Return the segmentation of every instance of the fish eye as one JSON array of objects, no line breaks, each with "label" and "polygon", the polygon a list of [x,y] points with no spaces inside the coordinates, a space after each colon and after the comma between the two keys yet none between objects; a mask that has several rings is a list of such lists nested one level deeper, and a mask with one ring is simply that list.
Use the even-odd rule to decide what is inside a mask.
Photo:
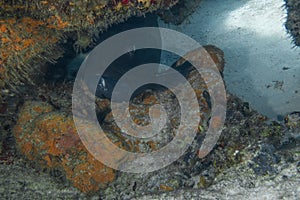
[{"label": "fish eye", "polygon": [[107,91],[105,80],[102,76],[100,79],[100,83],[97,85],[100,86],[102,90]]}]

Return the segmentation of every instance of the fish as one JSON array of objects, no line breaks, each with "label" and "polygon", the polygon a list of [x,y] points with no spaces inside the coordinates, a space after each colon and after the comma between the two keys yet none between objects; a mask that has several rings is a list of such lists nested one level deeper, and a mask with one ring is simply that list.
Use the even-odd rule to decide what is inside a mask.
[{"label": "fish", "polygon": [[[103,76],[99,80],[96,91],[96,96],[102,98],[106,98],[111,100],[113,90],[118,80],[128,71],[139,65],[147,63],[160,63],[161,54],[161,50],[147,49],[142,50],[136,50],[133,54],[121,56],[121,60],[116,62],[117,64],[112,63],[112,69],[105,72]],[[224,54],[222,50],[212,45],[206,45],[206,46],[195,49],[188,52],[182,57],[178,58],[168,69],[161,71],[159,65],[157,65],[155,76],[155,80],[169,80],[175,82],[176,79],[172,80],[172,77],[175,77],[173,73],[180,73],[187,81],[189,75],[195,68],[188,60],[196,61],[198,59],[202,59],[203,55],[203,52],[207,52],[216,66],[216,71],[217,69],[220,74],[223,78],[224,62]],[[142,86],[135,90],[131,96],[131,99],[137,96],[145,91],[157,91],[167,89],[163,86],[158,84],[147,84]],[[126,94],[132,90],[135,80],[134,78],[126,82],[122,82],[121,89],[122,93],[116,94],[117,99],[113,100],[120,101],[125,100]],[[176,86],[181,83],[176,82]],[[125,65],[122,63],[127,63]]]}]

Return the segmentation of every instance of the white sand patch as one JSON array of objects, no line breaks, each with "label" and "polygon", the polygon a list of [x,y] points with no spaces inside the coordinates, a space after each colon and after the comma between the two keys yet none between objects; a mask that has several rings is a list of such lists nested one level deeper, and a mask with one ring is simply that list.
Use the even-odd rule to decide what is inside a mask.
[{"label": "white sand patch", "polygon": [[189,35],[203,45],[210,44],[216,45],[224,51],[225,55],[226,63],[224,75],[228,91],[240,97],[245,101],[249,102],[252,108],[271,118],[295,111],[300,111],[300,48],[293,48],[292,40],[286,32],[284,25],[286,15],[286,11],[283,6],[283,0],[203,0],[196,12],[180,26],[167,25],[160,21],[160,26],[174,29]]}]

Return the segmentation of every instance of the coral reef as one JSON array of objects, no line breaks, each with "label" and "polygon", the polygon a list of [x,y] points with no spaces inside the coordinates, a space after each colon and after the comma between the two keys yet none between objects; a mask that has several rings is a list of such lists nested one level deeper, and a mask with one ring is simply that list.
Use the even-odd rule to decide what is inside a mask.
[{"label": "coral reef", "polygon": [[33,74],[38,72],[35,66],[37,66],[46,61],[52,61],[60,57],[60,52],[55,45],[60,40],[60,35],[56,30],[61,28],[59,24],[56,26],[52,25],[50,28],[47,22],[26,17],[20,19],[12,18],[0,19],[0,42],[1,46],[0,51],[0,88],[7,86],[10,88],[14,88],[14,86],[19,85],[26,82],[31,81]]},{"label": "coral reef", "polygon": [[[290,122],[280,124],[276,122],[268,122],[265,117],[250,109],[248,104],[240,100],[236,97],[228,94],[227,108],[228,107],[226,122],[220,138],[213,151],[204,159],[200,159],[193,154],[193,150],[188,150],[184,155],[171,165],[154,173],[143,175],[139,174],[135,176],[126,174],[122,174],[104,191],[105,199],[120,198],[126,198],[130,199],[134,197],[138,199],[146,194],[144,199],[148,199],[151,197],[161,199],[175,198],[185,193],[182,199],[198,199],[208,191],[213,199],[218,197],[225,198],[229,191],[236,189],[237,192],[232,194],[235,200],[245,196],[238,196],[241,192],[245,195],[249,193],[255,195],[258,190],[265,194],[263,188],[267,188],[270,186],[268,195],[290,196],[299,195],[292,192],[288,194],[284,192],[286,190],[275,189],[274,185],[281,187],[282,181],[282,173],[286,175],[285,187],[290,191],[297,191],[299,180],[292,177],[299,171],[299,146],[300,138],[297,132],[300,129],[294,130],[292,135],[286,126]],[[264,135],[265,130],[269,131],[268,137]],[[270,192],[272,187],[276,193],[276,195]],[[133,187],[120,187],[123,185],[130,185]],[[289,188],[289,183],[293,183],[293,187]],[[300,119],[295,117],[294,123]],[[285,170],[291,167],[291,172]],[[224,193],[218,193],[225,189]],[[277,177],[275,182],[273,177]]]},{"label": "coral reef", "polygon": [[[13,130],[19,152],[32,162],[36,163],[43,168],[50,169],[56,169],[62,172],[67,179],[76,187],[85,192],[93,192],[97,191],[101,188],[105,188],[107,184],[115,180],[115,171],[107,167],[94,158],[86,149],[78,136],[71,113],[71,95],[65,95],[73,90],[60,87],[62,96],[52,95],[48,93],[53,89],[49,88],[44,92],[37,92],[39,101],[26,101],[19,113],[17,123]],[[97,114],[104,119],[100,122],[108,137],[121,148],[133,152],[150,152],[161,148],[168,143],[173,136],[174,132],[173,128],[177,126],[178,122],[179,113],[178,109],[174,109],[174,105],[178,105],[176,98],[168,98],[174,95],[168,90],[163,91],[156,91],[152,93],[145,92],[133,99],[130,105],[130,111],[133,120],[138,124],[147,124],[149,117],[148,113],[151,106],[158,103],[159,96],[164,96],[165,101],[161,103],[165,105],[170,118],[168,125],[158,137],[152,137],[145,140],[129,137],[114,122],[112,114],[109,110],[110,105],[106,100],[100,99],[96,99],[97,110]],[[199,102],[203,120],[208,122],[210,109],[207,101],[207,97],[203,97],[203,92],[206,87],[202,78],[197,76],[197,73],[191,72],[188,78],[195,89]],[[222,69],[224,64],[223,54],[221,50],[212,46],[208,46],[207,50],[215,60],[216,64]],[[87,121],[83,121],[83,125],[86,131],[96,129],[95,125],[91,124]],[[185,62],[185,60],[180,60],[174,67],[180,68]],[[195,56],[194,50],[186,55],[188,57]],[[170,188],[162,184],[161,188],[168,191]],[[195,152],[198,147],[194,146]],[[204,61],[207,58],[203,56]],[[85,112],[83,107],[82,112]]]},{"label": "coral reef", "polygon": [[[162,193],[163,197],[172,197],[183,191],[183,195],[188,198],[197,194],[202,195],[204,191],[211,191],[210,189],[202,190],[198,188],[224,188],[224,179],[228,180],[225,184],[238,181],[236,186],[251,190],[258,179],[270,180],[274,177],[288,176],[288,172],[278,175],[281,170],[292,163],[299,168],[299,113],[293,113],[285,118],[285,125],[274,122],[268,122],[265,117],[250,109],[248,104],[229,94],[227,98],[227,119],[221,136],[214,149],[207,157],[200,159],[195,153],[203,139],[202,131],[206,129],[206,123],[201,124],[194,142],[184,155],[175,162],[168,166],[152,173],[144,174],[131,174],[119,172],[116,176],[116,172],[94,160],[92,156],[88,154],[75,132],[71,116],[71,99],[72,85],[50,85],[41,86],[38,91],[30,96],[19,114],[18,123],[14,130],[19,150],[31,161],[26,163],[36,163],[43,168],[50,169],[54,168],[60,171],[59,175],[67,178],[71,183],[82,191],[92,193],[95,198],[98,194],[103,199],[129,199],[149,194],[154,197]],[[97,113],[100,118],[100,123],[106,130],[107,135],[124,149],[135,152],[145,152],[154,151],[162,147],[164,142],[168,142],[170,138],[163,132],[162,137],[147,141],[137,141],[126,138],[114,123],[113,118],[109,109],[110,103],[104,99],[96,99]],[[157,102],[157,95],[168,94],[167,91],[159,91],[155,93],[143,93],[132,100],[131,107],[132,118],[138,123],[147,123],[149,119],[147,108]],[[201,103],[202,113],[204,121],[209,119],[209,98],[204,94],[205,88],[199,78],[192,72],[186,77],[190,77],[191,84],[196,86],[195,90]],[[219,69],[223,69],[224,62],[222,50],[208,45],[207,50],[215,61]],[[176,115],[177,111],[173,105],[166,108],[174,119],[170,124],[176,126]],[[182,59],[175,63],[174,67],[187,66]],[[207,195],[224,197],[213,191]],[[196,54],[192,51],[186,55],[193,57]],[[228,187],[224,194],[224,196],[233,188]],[[170,99],[163,103],[174,103],[174,100]],[[283,188],[293,191],[295,187],[289,189],[286,184]],[[24,181],[29,187],[33,187],[29,181]],[[45,197],[51,194],[40,193]],[[294,167],[290,174],[296,173]],[[59,179],[63,184],[65,179]],[[26,195],[31,196],[26,189]],[[60,195],[60,191],[53,196]],[[256,188],[262,187],[265,182]],[[297,185],[295,178],[293,184]],[[84,126],[90,126],[86,122]],[[219,178],[217,183],[215,178]],[[278,183],[282,183],[281,178]],[[228,170],[233,172],[229,174]]]},{"label": "coral reef", "polygon": [[[299,150],[300,138],[299,133],[300,115],[296,112],[286,116],[284,123],[270,122],[263,116],[250,109],[248,104],[229,94],[227,98],[227,117],[222,134],[213,150],[207,157],[200,159],[196,152],[204,138],[204,132],[210,119],[211,100],[202,79],[194,70],[186,75],[197,95],[203,124],[199,124],[199,130],[194,142],[183,156],[170,165],[156,172],[145,174],[137,174],[117,173],[93,158],[82,143],[77,133],[71,113],[72,85],[65,83],[41,86],[36,90],[23,97],[10,96],[10,92],[3,88],[7,87],[12,88],[31,79],[42,62],[56,60],[60,55],[58,48],[62,38],[72,35],[75,39],[74,47],[78,52],[83,51],[93,45],[95,32],[104,30],[110,23],[99,23],[104,21],[114,23],[122,20],[128,11],[131,15],[140,14],[162,7],[167,7],[176,1],[129,0],[115,1],[106,0],[88,1],[33,1],[16,0],[12,2],[0,1],[1,10],[0,29],[1,46],[6,45],[7,50],[0,48],[0,88],[5,101],[0,102],[0,116],[18,116],[17,124],[13,130],[19,152],[28,159],[20,165],[12,162],[7,147],[14,142],[0,145],[0,197],[13,199],[34,198],[38,195],[42,198],[90,198],[65,184],[65,179],[84,193],[92,193],[96,200],[99,193],[101,199],[146,199],[153,198],[162,199],[179,197],[184,199],[215,198],[225,198],[240,199],[246,196],[250,199],[262,197],[266,193],[273,198],[288,198],[299,199]],[[129,108],[132,119],[138,124],[147,124],[149,120],[149,107],[158,103],[159,97],[163,96],[172,97],[163,101],[171,120],[160,136],[143,141],[127,137],[114,122],[109,101],[105,99],[96,99],[96,111],[101,125],[106,131],[108,137],[121,148],[133,152],[150,152],[161,148],[173,138],[172,128],[178,125],[178,109],[174,109],[174,105],[179,105],[168,90],[144,92],[133,99]],[[221,50],[213,46],[205,46],[217,66],[222,74],[224,67],[224,56]],[[11,138],[9,130],[16,119],[0,118],[0,141]],[[35,164],[40,167],[54,172],[59,176],[60,184],[53,184],[51,179],[43,173],[34,171],[29,166],[23,167],[24,163]],[[180,59],[172,67],[186,67],[186,59]],[[117,15],[109,14],[109,20],[101,11],[112,11]],[[89,130],[95,126],[84,121],[84,126]],[[194,50],[185,56],[198,57]],[[26,100],[21,109],[17,110],[24,98]],[[79,16],[79,12],[91,14]],[[50,39],[43,43],[44,38]],[[8,114],[14,111],[14,115]]]},{"label": "coral reef", "polygon": [[[105,0],[79,1],[73,2],[62,0],[54,1],[56,0],[40,1],[36,0],[30,1],[22,0],[18,0],[11,3],[4,1],[0,4],[3,9],[2,14],[9,15],[15,15],[22,16],[26,15],[40,19],[43,21],[51,20],[50,26],[55,25],[53,26],[61,25],[58,27],[68,30],[91,30],[93,33],[93,29],[97,28],[100,30],[104,30],[111,25],[115,23],[121,22],[131,16],[140,15],[159,9],[163,9],[168,8],[176,3],[176,0],[158,0],[154,1],[150,0],[130,0],[126,1],[112,0]],[[20,11],[17,14],[16,11]]]},{"label": "coral reef", "polygon": [[65,38],[73,38],[75,49],[79,52],[93,45],[95,38],[113,24],[121,22],[132,16],[140,16],[156,10],[168,8],[176,3],[178,0],[158,0],[154,1],[150,0],[131,0],[127,1],[107,0],[100,0],[86,1],[82,0],[74,2],[62,0],[53,0],[43,1],[35,0],[31,1],[25,0],[18,0],[14,1],[0,1],[0,43],[1,47],[0,52],[0,89],[9,88],[16,89],[17,85],[33,82],[32,76],[37,74],[41,70],[41,66],[47,61],[53,62],[59,58],[63,53],[60,44],[65,42]]},{"label": "coral reef", "polygon": [[287,9],[288,13],[286,24],[285,24],[288,31],[292,36],[294,40],[295,45],[300,46],[300,2],[297,0],[285,0],[286,4],[285,5]]},{"label": "coral reef", "polygon": [[[129,141],[130,146],[129,150],[134,150],[140,152],[151,152],[161,148],[168,144],[175,134],[175,131],[178,127],[180,116],[179,105],[178,101],[170,90],[162,89],[157,89],[150,92],[144,92],[134,97],[130,103],[129,108],[130,116],[122,116],[125,118],[120,120],[124,122],[132,119],[136,124],[145,126],[150,123],[149,109],[156,104],[160,103],[166,110],[168,117],[167,127],[163,128],[160,133],[153,137],[141,140],[134,137],[127,138],[126,141]],[[205,95],[207,91],[207,87],[203,79],[196,70],[192,70],[185,76],[193,88],[197,97],[200,109],[200,116],[203,121],[201,125],[204,130],[206,127],[206,122],[209,121],[210,113],[211,112],[209,98]],[[110,108],[101,105],[104,103],[98,103],[99,108],[98,117],[105,115],[103,118],[103,128],[114,135],[119,135],[119,137],[125,139],[127,134],[125,130],[120,130],[114,119],[112,112],[106,113]],[[211,45],[204,46],[204,48],[210,55],[221,73],[224,71],[224,55],[221,49]],[[173,64],[173,68],[183,71],[182,68],[190,69],[190,65],[182,58]],[[199,51],[194,50],[187,53],[184,57],[188,57],[193,60],[193,58],[198,56]],[[202,53],[200,57],[203,63],[208,62],[206,56]],[[125,105],[127,103],[118,103],[118,106]],[[175,95],[183,96],[184,95],[179,93]],[[126,127],[126,129],[131,129],[131,127]]]},{"label": "coral reef", "polygon": [[[286,126],[290,127],[290,130],[286,128],[284,124],[279,124],[275,123],[267,124],[265,118],[257,113],[249,109],[248,105],[233,96],[229,95],[228,102],[228,110],[226,123],[221,137],[215,149],[209,156],[204,159],[200,159],[195,156],[189,151],[181,158],[171,165],[154,173],[133,175],[133,174],[122,173],[112,182],[104,190],[100,189],[99,193],[93,193],[94,197],[100,194],[102,199],[111,199],[116,198],[125,199],[129,199],[146,195],[144,199],[155,198],[167,198],[182,195],[186,198],[192,197],[197,198],[203,195],[207,195],[211,197],[225,197],[232,188],[235,188],[244,195],[248,194],[255,195],[258,190],[264,193],[266,190],[271,194],[277,196],[286,196],[293,195],[300,196],[296,193],[299,183],[299,135],[291,135],[291,133],[297,134],[299,130],[299,115],[289,116],[286,121]],[[0,191],[0,194],[10,197],[26,194],[26,197],[32,195],[32,191],[42,190],[39,193],[42,197],[60,195],[65,191],[59,190],[51,194],[44,192],[43,188],[50,188],[49,183],[50,179],[38,187],[33,184],[31,180],[37,180],[29,177],[25,181],[21,179],[16,179],[15,174],[9,182],[10,187],[6,186],[7,191]],[[20,175],[20,172],[13,172],[18,169],[14,166],[7,166],[5,171],[10,171],[11,176],[16,173]],[[43,173],[37,176],[36,172],[30,176],[43,178],[47,175]],[[23,182],[28,188],[24,191],[21,187],[20,182]],[[269,131],[268,136],[264,135],[265,130]],[[221,187],[223,192],[216,193]],[[16,191],[12,194],[7,194],[8,190],[9,192]],[[14,190],[13,183],[18,187]],[[231,193],[234,199],[236,193]],[[240,194],[235,199],[241,199]],[[273,162],[273,158],[276,158],[277,162]],[[61,178],[58,183],[63,184]],[[71,187],[67,187],[66,190],[71,190]],[[26,173],[33,170],[29,168]],[[43,164],[48,161],[42,160]],[[204,190],[198,188],[209,188]],[[0,172],[4,172],[3,167]],[[47,105],[40,102],[41,105]],[[278,132],[273,131],[280,129]],[[19,180],[15,184],[15,180]],[[5,182],[1,184],[9,184]],[[224,188],[224,184],[228,186]],[[262,162],[266,159],[267,162]],[[290,193],[283,192],[290,191]]]}]

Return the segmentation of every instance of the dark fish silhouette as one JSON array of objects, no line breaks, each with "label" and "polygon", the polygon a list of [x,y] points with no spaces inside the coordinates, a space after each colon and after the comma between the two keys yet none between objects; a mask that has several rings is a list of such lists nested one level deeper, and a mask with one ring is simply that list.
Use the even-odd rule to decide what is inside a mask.
[{"label": "dark fish silhouette", "polygon": [[[160,62],[160,50],[154,49],[144,49],[135,52],[131,55],[124,55],[124,59],[120,57],[121,61],[125,60],[129,61],[122,67],[116,67],[106,71],[99,81],[96,92],[96,96],[103,97],[111,99],[114,88],[118,80],[129,70],[139,65],[153,62],[158,63]],[[195,49],[189,52],[183,57],[181,59],[178,55],[178,58],[171,67],[173,70],[168,69],[160,73],[159,67],[157,65],[155,80],[169,80],[174,83],[177,85],[181,83],[175,81],[176,79],[172,80],[173,74],[178,72],[182,74],[186,79],[187,81],[189,73],[194,69],[194,66],[184,58],[188,58],[192,60],[205,58],[205,54],[200,54],[205,52],[209,54],[212,62],[214,62],[221,76],[223,76],[224,64],[224,55],[222,51],[218,48],[212,45],[208,45],[201,49]],[[116,94],[120,96],[117,100],[123,101],[123,94],[129,93],[135,82],[135,77],[134,77],[121,85],[121,94]],[[165,87],[157,84],[147,84],[137,89],[132,95],[133,98],[142,92],[148,89],[155,90],[161,90],[166,89]],[[209,94],[205,98],[209,99]],[[111,66],[115,66],[113,62]],[[123,63],[118,63],[119,66]]]},{"label": "dark fish silhouette", "polygon": [[[128,47],[129,52],[125,54],[114,60],[99,79],[98,85],[96,91],[96,97],[102,97],[111,99],[113,90],[118,80],[127,72],[135,67],[143,64],[152,63],[160,63],[161,55],[161,49],[144,49],[136,50],[134,43]],[[100,41],[103,41],[111,36],[130,29],[146,27],[158,27],[158,16],[155,14],[148,14],[144,17],[134,17],[129,19],[125,22],[112,27],[109,31],[105,32],[100,35]],[[152,42],[156,46],[161,47],[161,43],[160,34],[159,30],[147,39]],[[130,80],[129,82],[122,84],[123,93],[127,93],[130,89],[134,80]],[[147,88],[149,86],[138,89],[134,94],[135,95]],[[120,95],[119,100],[123,100],[122,95]]]},{"label": "dark fish silhouette", "polygon": [[[160,63],[160,51],[152,49],[145,49],[140,51],[136,51],[132,57],[127,59],[131,61],[125,64],[129,66],[124,67],[124,63],[121,67],[111,69],[106,71],[100,78],[96,91],[96,96],[111,99],[113,90],[116,85],[117,81],[129,70],[139,65],[150,63]],[[132,93],[132,98],[147,90],[161,90],[166,89],[166,87],[158,84],[147,84],[140,87]],[[134,76],[133,79],[126,82],[122,82],[121,89],[122,93],[117,94],[117,100],[121,101],[126,99],[123,98],[124,94],[130,93],[130,92],[133,87],[135,80]],[[169,80],[175,72],[171,70],[167,70],[160,72],[158,65],[157,64],[157,69],[153,69],[158,72],[154,74],[156,80],[162,79]],[[193,67],[186,62],[179,67],[174,64],[171,67],[176,70],[184,76],[186,77]],[[114,66],[114,63],[111,64]]]}]

